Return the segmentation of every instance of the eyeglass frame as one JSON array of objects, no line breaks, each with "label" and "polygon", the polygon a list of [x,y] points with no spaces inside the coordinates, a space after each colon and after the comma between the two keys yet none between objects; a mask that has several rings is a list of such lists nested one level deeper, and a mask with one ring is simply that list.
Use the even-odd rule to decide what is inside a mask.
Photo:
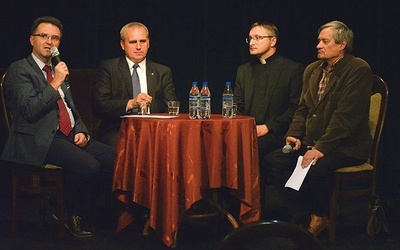
[{"label": "eyeglass frame", "polygon": [[276,36],[266,35],[268,36],[263,36],[247,37],[245,40],[247,44],[248,42],[248,44],[252,41],[250,40],[255,40],[253,41],[257,42],[265,38],[272,38]]},{"label": "eyeglass frame", "polygon": [[50,38],[52,42],[53,40],[57,42],[61,41],[61,37],[60,37],[56,35],[51,35],[43,33],[39,33],[41,34],[32,34],[32,36],[37,36],[47,40]]}]

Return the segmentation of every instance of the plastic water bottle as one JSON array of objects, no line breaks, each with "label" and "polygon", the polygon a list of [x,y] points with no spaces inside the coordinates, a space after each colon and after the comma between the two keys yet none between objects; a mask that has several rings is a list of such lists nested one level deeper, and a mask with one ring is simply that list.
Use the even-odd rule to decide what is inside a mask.
[{"label": "plastic water bottle", "polygon": [[222,103],[222,117],[225,118],[233,118],[233,92],[231,86],[231,82],[226,82],[226,84],[225,88],[223,92]]},{"label": "plastic water bottle", "polygon": [[211,93],[208,87],[208,82],[203,82],[202,88],[200,92],[200,118],[203,119],[209,119],[211,116]]},{"label": "plastic water bottle", "polygon": [[195,119],[199,118],[199,106],[200,92],[196,82],[192,82],[192,86],[189,93],[189,118],[191,119]]}]

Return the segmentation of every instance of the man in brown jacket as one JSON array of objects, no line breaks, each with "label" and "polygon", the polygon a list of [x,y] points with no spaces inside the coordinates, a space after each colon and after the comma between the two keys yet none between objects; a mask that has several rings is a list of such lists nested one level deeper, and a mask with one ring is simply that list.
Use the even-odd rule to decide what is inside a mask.
[{"label": "man in brown jacket", "polygon": [[[273,176],[274,184],[282,192],[286,205],[291,216],[300,222],[309,224],[308,229],[312,234],[317,235],[330,224],[327,217],[332,187],[330,181],[334,171],[338,168],[365,163],[369,155],[372,141],[370,134],[368,121],[371,89],[372,83],[372,72],[367,62],[350,54],[352,50],[353,40],[353,32],[343,22],[333,21],[319,27],[317,50],[319,60],[308,65],[303,76],[303,87],[300,102],[286,136],[286,144],[291,144],[293,148],[291,153],[285,154],[280,149],[272,152],[263,159],[263,164],[271,168]],[[305,168],[311,165],[307,175],[299,191],[284,186],[294,169],[299,156],[303,156],[301,167]]]}]

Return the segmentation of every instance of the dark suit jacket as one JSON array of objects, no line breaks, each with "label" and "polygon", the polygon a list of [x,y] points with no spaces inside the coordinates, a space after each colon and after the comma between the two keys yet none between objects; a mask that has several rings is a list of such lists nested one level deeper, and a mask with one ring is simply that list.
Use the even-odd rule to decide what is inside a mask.
[{"label": "dark suit jacket", "polygon": [[[271,133],[277,133],[283,136],[286,132],[291,121],[294,113],[297,108],[301,91],[302,82],[301,79],[303,72],[303,67],[301,64],[285,58],[275,53],[273,61],[269,66],[270,73],[268,76],[268,84],[266,92],[265,101],[266,105],[259,110],[260,114],[265,114],[265,122]],[[254,92],[255,72],[255,67],[260,63],[258,59],[242,65],[238,67],[234,93],[234,98],[238,105],[238,114],[249,115],[250,109],[252,104],[253,96],[259,94]]]},{"label": "dark suit jacket", "polygon": [[[126,106],[128,101],[133,98],[132,80],[130,71],[125,56],[117,58],[102,61],[99,70],[94,92],[94,110],[95,115],[102,119],[100,133],[112,129],[119,129],[121,121],[120,116],[126,114]],[[151,113],[162,113],[167,111],[166,101],[173,100],[177,100],[171,69],[163,65],[146,60],[146,66],[147,86],[148,94],[154,98],[150,107]]]},{"label": "dark suit jacket", "polygon": [[[13,120],[11,130],[2,155],[2,159],[23,164],[28,164],[41,165],[44,161],[51,143],[58,128],[58,109],[57,100],[62,97],[47,82],[42,71],[31,55],[24,59],[20,60],[10,65],[4,84],[7,104]],[[79,114],[74,105],[70,91],[65,84],[61,84],[62,89],[65,94],[65,100],[72,111],[75,119],[75,125],[74,129],[75,133],[82,132],[87,134],[88,130],[82,121]]]},{"label": "dark suit jacket", "polygon": [[304,84],[299,107],[295,114],[289,129],[286,135],[303,139],[303,144],[310,145],[315,145],[315,148],[326,155],[332,152],[342,152],[351,157],[362,159],[367,159],[370,152],[372,140],[369,127],[369,115],[370,99],[372,83],[372,73],[368,63],[361,59],[351,55],[347,55],[336,63],[333,70],[321,100],[319,102],[317,93],[319,81],[321,77],[321,60],[315,62],[309,65],[305,70],[303,80]]}]

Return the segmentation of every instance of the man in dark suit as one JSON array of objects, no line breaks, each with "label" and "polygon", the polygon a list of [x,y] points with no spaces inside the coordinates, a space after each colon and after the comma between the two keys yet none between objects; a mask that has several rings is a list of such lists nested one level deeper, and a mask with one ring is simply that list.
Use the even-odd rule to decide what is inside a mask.
[{"label": "man in dark suit", "polygon": [[[372,72],[367,62],[351,55],[353,44],[353,32],[343,22],[333,21],[321,26],[318,31],[317,55],[319,59],[306,67],[303,78],[304,83],[300,102],[286,136],[286,144],[294,143],[293,151],[289,154],[283,154],[280,149],[272,152],[265,157],[263,164],[272,169],[274,183],[282,192],[290,214],[300,223],[306,223],[310,233],[317,235],[330,224],[327,218],[330,197],[332,193],[332,178],[334,170],[342,167],[363,164],[369,156],[372,142],[369,126],[369,112],[372,81]],[[302,168],[309,168],[307,175],[299,191],[283,187],[294,169],[299,156],[303,156],[301,163]]]},{"label": "man in dark suit", "polygon": [[82,230],[80,224],[80,217],[84,204],[93,198],[88,198],[95,186],[98,193],[104,186],[109,192],[113,169],[115,153],[113,148],[90,139],[88,131],[75,107],[70,90],[64,82],[69,72],[66,63],[61,61],[56,65],[51,64],[51,47],[59,47],[63,32],[63,27],[60,21],[53,17],[39,17],[33,23],[31,31],[30,42],[33,47],[32,54],[26,58],[15,62],[10,65],[4,84],[7,103],[13,119],[10,134],[2,154],[2,159],[20,164],[35,165],[52,164],[61,166],[66,177],[65,182],[66,210],[67,214],[66,225],[70,232],[77,237],[89,237],[95,235],[91,232]]},{"label": "man in dark suit", "polygon": [[[253,60],[238,67],[234,93],[234,99],[237,104],[238,114],[250,115],[255,117],[257,128],[259,159],[261,164],[261,160],[268,153],[277,148],[281,148],[284,144],[284,137],[298,104],[301,91],[303,67],[301,64],[285,58],[277,53],[278,30],[274,24],[267,22],[256,22],[251,25],[248,38],[245,39],[249,46],[250,54],[254,56]],[[268,181],[269,175],[266,171],[267,169],[262,165],[260,166],[261,176],[261,204],[263,204],[265,187]]]},{"label": "man in dark suit", "polygon": [[249,46],[250,54],[254,56],[254,60],[238,67],[234,93],[234,99],[238,106],[238,113],[246,115],[254,116],[257,124],[257,132],[259,147],[259,155],[260,159],[269,152],[284,145],[284,137],[298,104],[301,91],[303,69],[302,65],[291,60],[285,58],[277,53],[278,30],[275,25],[267,22],[256,22],[250,26],[249,37],[245,39]]},{"label": "man in dark suit", "polygon": [[137,22],[131,22],[122,27],[120,34],[120,45],[126,56],[115,58],[102,61],[99,71],[94,93],[95,107],[95,114],[102,119],[99,134],[101,141],[116,148],[121,120],[120,116],[131,113],[135,114],[138,103],[143,102],[151,103],[150,108],[151,113],[159,113],[167,111],[166,101],[176,100],[175,87],[173,81],[171,69],[163,65],[155,63],[146,59],[150,43],[149,32],[147,28],[144,24]]}]

